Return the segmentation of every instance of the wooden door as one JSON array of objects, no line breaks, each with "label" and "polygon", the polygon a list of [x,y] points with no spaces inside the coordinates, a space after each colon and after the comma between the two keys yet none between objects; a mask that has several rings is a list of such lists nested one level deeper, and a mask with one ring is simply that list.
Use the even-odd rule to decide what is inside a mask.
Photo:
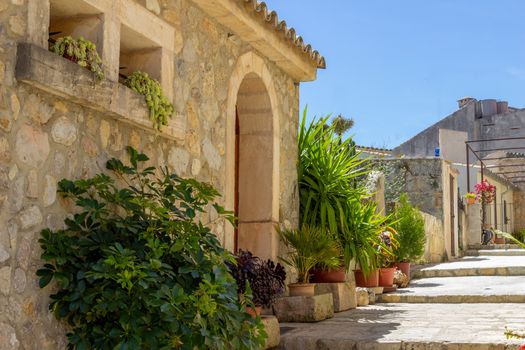
[{"label": "wooden door", "polygon": [[[240,136],[239,121],[237,109],[236,105],[235,126],[235,174],[234,197],[234,213],[235,217],[239,218],[239,152]],[[235,226],[234,233],[234,252],[238,252],[238,221]]]}]

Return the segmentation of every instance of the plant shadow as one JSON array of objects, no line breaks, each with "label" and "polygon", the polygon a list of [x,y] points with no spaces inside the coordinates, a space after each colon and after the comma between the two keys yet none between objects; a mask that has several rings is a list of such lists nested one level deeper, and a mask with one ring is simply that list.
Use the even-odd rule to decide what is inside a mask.
[{"label": "plant shadow", "polygon": [[281,323],[281,344],[283,345],[295,343],[298,339],[303,345],[304,341],[317,344],[319,348],[326,349],[320,344],[330,344],[336,340],[350,349],[358,343],[365,341],[376,341],[383,338],[400,327],[402,316],[406,311],[400,309],[399,306],[394,306],[387,304],[381,304],[380,308],[375,307],[359,308],[350,310],[335,314],[334,318],[314,323]]}]

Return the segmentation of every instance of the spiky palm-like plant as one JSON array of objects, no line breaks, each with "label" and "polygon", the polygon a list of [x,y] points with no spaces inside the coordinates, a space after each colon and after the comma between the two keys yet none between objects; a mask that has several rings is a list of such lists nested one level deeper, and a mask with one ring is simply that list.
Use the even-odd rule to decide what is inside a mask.
[{"label": "spiky palm-like plant", "polygon": [[337,243],[329,232],[320,228],[304,225],[299,229],[292,230],[288,229],[279,230],[279,234],[282,240],[289,249],[291,249],[287,257],[280,258],[284,263],[297,270],[299,283],[308,283],[309,279],[309,274],[313,267],[320,264],[333,265],[339,263],[340,250]]}]

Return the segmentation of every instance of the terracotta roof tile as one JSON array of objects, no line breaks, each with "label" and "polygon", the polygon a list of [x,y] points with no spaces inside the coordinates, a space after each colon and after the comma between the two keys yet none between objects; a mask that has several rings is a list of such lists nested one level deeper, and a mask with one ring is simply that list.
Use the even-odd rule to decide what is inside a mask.
[{"label": "terracotta roof tile", "polygon": [[302,37],[297,35],[296,31],[293,27],[289,28],[284,20],[279,20],[277,13],[274,11],[269,10],[265,2],[260,2],[256,0],[239,0],[242,2],[249,8],[251,8],[256,15],[260,17],[260,19],[274,27],[274,29],[281,33],[289,42],[299,50],[301,50],[308,58],[316,63],[317,67],[322,69],[326,68],[326,63],[325,59],[318,51],[313,49],[311,45],[305,43]]}]

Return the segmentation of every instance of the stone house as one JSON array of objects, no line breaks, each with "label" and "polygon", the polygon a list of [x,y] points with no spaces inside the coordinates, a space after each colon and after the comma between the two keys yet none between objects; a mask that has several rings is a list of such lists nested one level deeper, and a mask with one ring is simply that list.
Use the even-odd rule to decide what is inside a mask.
[{"label": "stone house", "polygon": [[[263,257],[276,258],[280,247],[274,225],[281,224],[293,227],[298,222],[298,198],[296,172],[299,95],[299,82],[315,80],[317,68],[325,68],[325,60],[262,4],[252,0],[1,0],[0,6],[0,349],[64,349],[64,332],[48,312],[48,291],[39,291],[35,272],[40,266],[39,232],[43,227],[60,228],[68,210],[56,195],[56,182],[63,178],[83,178],[104,171],[105,161],[111,157],[125,158],[125,146],[130,145],[149,155],[151,165],[166,165],[178,174],[211,183],[223,194],[222,201],[227,209],[235,209],[239,222],[238,231],[221,222],[214,224],[214,229],[227,249],[246,248]],[[134,70],[142,70],[158,80],[174,106],[175,112],[168,125],[158,133],[154,132],[143,97],[119,83],[119,77]],[[49,51],[49,40],[65,35],[82,36],[94,42],[104,64],[105,81],[97,82],[89,71]],[[205,221],[213,221],[216,216],[211,210]]]},{"label": "stone house", "polygon": [[[518,231],[525,227],[525,222],[521,219],[523,210],[520,204],[524,202],[525,194],[523,186],[513,182],[504,169],[506,167],[514,167],[510,173],[515,173],[519,170],[525,172],[525,164],[520,168],[519,162],[525,158],[510,155],[502,151],[491,151],[500,148],[510,151],[523,149],[525,145],[525,110],[509,107],[507,102],[490,99],[480,101],[466,96],[458,101],[458,110],[419,133],[392,150],[393,155],[399,157],[427,159],[435,158],[447,162],[455,171],[455,185],[459,201],[466,192],[474,191],[474,184],[481,180],[481,164],[475,157],[472,151],[468,151],[469,159],[467,159],[466,143],[468,142],[476,153],[483,161],[484,177],[496,186],[496,200],[484,208],[486,224],[508,232]],[[478,205],[466,206],[460,203],[463,209],[455,213],[459,227],[453,228],[459,232],[458,243],[466,249],[468,245],[479,244],[481,235],[480,209]]]}]

